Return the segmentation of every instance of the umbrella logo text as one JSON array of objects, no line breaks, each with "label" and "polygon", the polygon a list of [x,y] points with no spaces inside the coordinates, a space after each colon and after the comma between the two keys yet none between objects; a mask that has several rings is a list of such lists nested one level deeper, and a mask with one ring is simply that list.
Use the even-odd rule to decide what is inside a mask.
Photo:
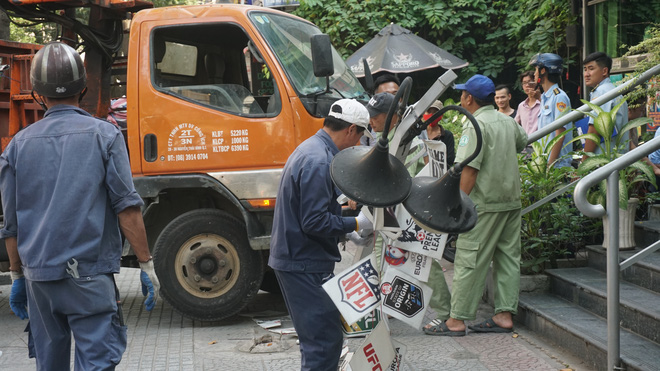
[{"label": "umbrella logo text", "polygon": [[391,67],[396,69],[411,68],[415,68],[419,67],[420,63],[418,60],[413,60],[413,54],[404,54],[403,53],[394,55],[393,56],[395,60],[391,62]]}]

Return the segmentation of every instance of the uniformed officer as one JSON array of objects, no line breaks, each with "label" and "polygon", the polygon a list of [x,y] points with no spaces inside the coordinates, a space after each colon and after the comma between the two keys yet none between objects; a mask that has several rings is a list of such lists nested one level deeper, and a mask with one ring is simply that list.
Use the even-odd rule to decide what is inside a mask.
[{"label": "uniformed officer", "polygon": [[[610,91],[616,89],[610,78],[610,73],[612,65],[612,58],[602,52],[595,52],[588,55],[583,62],[585,85],[590,88],[593,89],[590,94],[590,101],[594,100]],[[616,137],[618,133],[628,122],[628,107],[626,102],[624,101],[616,113],[616,118],[613,136]],[[584,152],[598,154],[602,153],[600,144],[590,140],[585,140]],[[600,106],[605,112],[609,112],[623,100],[623,97],[620,95]],[[627,132],[622,135],[622,141],[618,150],[625,153],[629,147],[629,133]],[[589,122],[588,133],[599,135],[594,126],[594,119],[589,116]],[[585,154],[582,159],[586,159],[589,155]],[[611,147],[615,144],[611,142]]]},{"label": "uniformed officer", "polygon": [[25,128],[16,134],[0,157],[0,186],[5,223],[0,233],[5,242],[10,261],[12,284],[9,307],[22,319],[29,318],[30,356],[36,358],[37,370],[70,370],[71,333],[75,339],[75,370],[114,370],[121,359],[127,342],[120,301],[113,274],[119,272],[122,247],[120,227],[140,262],[143,292],[147,292],[146,309],[150,311],[157,302],[159,286],[150,255],[140,207],[143,203],[134,188],[128,157],[122,134],[113,124],[95,118],[79,108],[79,101],[86,87],[86,74],[82,60],[74,49],[60,42],[46,44],[33,58],[30,75],[35,99],[47,109],[43,119]]},{"label": "uniformed officer", "polygon": [[[561,78],[563,60],[559,55],[551,53],[536,54],[531,60],[529,64],[535,68],[535,78],[544,90],[541,96],[541,108],[539,114],[538,125],[538,129],[542,129],[571,110],[571,106],[569,98],[563,90],[559,88],[558,84]],[[572,132],[573,126],[572,122],[567,124],[551,133],[543,139],[546,144],[557,136],[565,132],[563,139],[557,142],[550,151],[548,160],[548,164],[554,164],[555,167],[562,167],[571,166],[571,158],[568,154],[571,150],[570,145],[565,147],[573,138]]]},{"label": "uniformed officer", "polygon": [[[490,79],[482,75],[475,75],[464,84],[458,84],[455,88],[462,91],[461,106],[474,115],[482,131],[483,145],[479,154],[462,171],[460,182],[461,190],[471,197],[477,208],[478,220],[474,229],[459,236],[457,242],[449,319],[438,318],[425,327],[425,333],[432,335],[451,336],[462,336],[466,334],[465,320],[474,320],[482,294],[489,265],[493,263],[493,277],[495,284],[495,314],[483,322],[467,326],[474,332],[512,332],[512,314],[516,314],[518,303],[520,268],[520,240],[521,218],[520,183],[517,155],[526,145],[527,136],[524,130],[510,117],[496,111],[493,106],[495,87]],[[464,125],[456,156],[456,162],[461,162],[473,154],[476,144],[476,132],[469,121]]]}]

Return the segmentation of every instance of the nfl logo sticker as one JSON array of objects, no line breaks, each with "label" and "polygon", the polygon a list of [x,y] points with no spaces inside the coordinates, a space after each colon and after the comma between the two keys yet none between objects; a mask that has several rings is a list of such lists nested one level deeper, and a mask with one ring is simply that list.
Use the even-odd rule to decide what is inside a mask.
[{"label": "nfl logo sticker", "polygon": [[347,323],[352,323],[356,322],[363,317],[369,314],[380,301],[379,278],[377,270],[374,268],[375,262],[373,254],[371,254],[343,272],[325,283],[323,287],[335,304]]}]

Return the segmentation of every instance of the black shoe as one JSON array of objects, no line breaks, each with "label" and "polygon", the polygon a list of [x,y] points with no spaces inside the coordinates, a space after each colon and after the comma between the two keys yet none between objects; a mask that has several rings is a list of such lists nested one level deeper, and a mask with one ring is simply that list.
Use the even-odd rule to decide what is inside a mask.
[{"label": "black shoe", "polygon": [[443,258],[449,262],[453,263],[455,258],[456,250],[456,246],[455,248],[457,238],[457,234],[450,234],[448,237],[443,253]]}]

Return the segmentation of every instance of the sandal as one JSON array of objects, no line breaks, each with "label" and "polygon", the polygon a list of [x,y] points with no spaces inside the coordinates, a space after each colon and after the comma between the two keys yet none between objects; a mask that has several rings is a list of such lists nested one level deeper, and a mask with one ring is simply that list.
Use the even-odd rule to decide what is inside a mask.
[{"label": "sandal", "polygon": [[448,328],[445,322],[437,319],[430,322],[427,326],[431,326],[423,328],[424,333],[428,335],[439,336],[454,336],[452,337],[465,336],[467,333],[467,328],[463,331],[453,331]]},{"label": "sandal", "polygon": [[480,323],[468,326],[468,328],[474,332],[483,333],[509,333],[514,330],[511,328],[505,328],[501,327],[494,322],[492,318],[488,318],[488,319]]}]

